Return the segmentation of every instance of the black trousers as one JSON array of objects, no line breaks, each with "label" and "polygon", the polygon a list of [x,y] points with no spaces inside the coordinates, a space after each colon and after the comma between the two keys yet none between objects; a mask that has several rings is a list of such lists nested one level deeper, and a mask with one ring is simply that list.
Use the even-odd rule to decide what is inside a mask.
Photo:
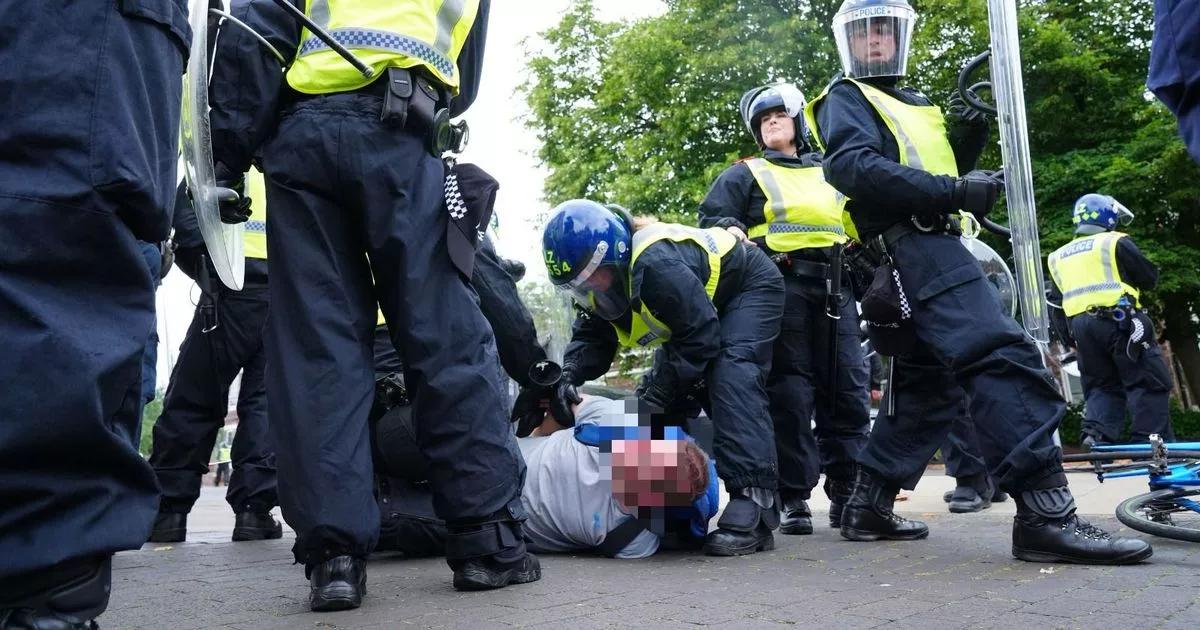
[{"label": "black trousers", "polygon": [[1158,434],[1168,440],[1174,439],[1169,419],[1169,398],[1172,380],[1162,352],[1157,343],[1151,320],[1143,313],[1135,314],[1145,327],[1144,338],[1151,341],[1151,347],[1140,353],[1127,351],[1128,333],[1122,330],[1120,324],[1110,318],[1083,314],[1071,318],[1070,324],[1077,346],[1079,365],[1085,401],[1085,415],[1082,430],[1110,443],[1118,442],[1122,438],[1127,411],[1132,418],[1130,442],[1146,442],[1150,434]]},{"label": "black trousers", "polygon": [[237,404],[238,426],[232,448],[232,473],[228,480],[227,501],[235,512],[267,512],[278,504],[274,448],[271,443],[265,382],[266,357],[263,338],[269,308],[266,288],[252,288],[248,285],[243,291],[233,291],[218,287],[217,328],[205,333],[201,307],[197,308],[183,342],[164,398],[163,411],[153,429],[153,448],[150,460],[162,490],[160,512],[188,513],[199,495],[202,477],[208,470],[209,459],[219,430],[224,424],[230,385],[240,371],[242,378]]},{"label": "black trousers", "polygon": [[[853,480],[856,457],[867,440],[869,428],[868,373],[861,349],[857,310],[848,290],[840,308],[841,319],[836,321],[838,359],[831,374],[829,358],[830,319],[825,312],[825,288],[822,280],[785,275],[785,306],[779,338],[775,342],[768,388],[780,470],[780,491],[786,497],[808,498],[822,471],[834,478]],[[836,380],[837,393],[831,402],[830,389]]]},{"label": "black trousers", "polygon": [[297,562],[310,564],[333,554],[366,555],[376,546],[381,518],[375,498],[368,420],[374,393],[373,341],[377,303],[386,317],[393,342],[404,359],[405,380],[413,402],[419,445],[432,464],[430,483],[437,515],[450,524],[487,518],[503,510],[519,517],[524,466],[509,426],[492,333],[465,278],[452,266],[444,239],[448,218],[443,199],[444,165],[425,150],[423,137],[380,121],[381,98],[348,94],[309,98],[283,111],[277,132],[263,149],[268,196],[272,204],[268,243],[271,256],[270,296],[273,313],[267,328],[267,387],[279,468],[282,515],[298,534],[294,550]]},{"label": "black trousers", "polygon": [[960,413],[963,397],[978,434],[979,446],[990,473],[1006,491],[1015,492],[1034,487],[1066,484],[1061,465],[1061,449],[1053,443],[1053,436],[1066,408],[1034,345],[1028,341],[1018,324],[1003,310],[996,290],[984,277],[977,262],[954,235],[911,233],[889,246],[911,308],[918,344],[911,354],[896,358],[893,377],[894,410],[879,416],[859,460],[862,465],[899,487],[913,488],[938,447],[942,445]]}]

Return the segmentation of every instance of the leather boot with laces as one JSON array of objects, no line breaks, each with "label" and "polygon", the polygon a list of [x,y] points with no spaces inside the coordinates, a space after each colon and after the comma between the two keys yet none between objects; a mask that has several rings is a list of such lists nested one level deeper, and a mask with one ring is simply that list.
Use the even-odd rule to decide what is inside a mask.
[{"label": "leather boot with laces", "polygon": [[806,500],[795,497],[784,499],[781,519],[779,529],[780,533],[787,535],[808,535],[813,533],[812,514]]},{"label": "leather boot with laces", "polygon": [[826,494],[830,501],[829,518],[830,527],[834,529],[840,529],[844,510],[853,492],[854,484],[853,478],[840,479],[827,476],[823,486]]},{"label": "leather boot with laces", "polygon": [[842,514],[841,523],[841,536],[853,541],[898,540],[912,540],[926,538],[929,532],[928,527],[925,523],[900,517],[893,512],[894,501],[899,489],[889,485],[866,470],[860,468],[854,490]]},{"label": "leather boot with laces", "polygon": [[1076,515],[1073,497],[1066,486],[1025,491],[1016,496],[1017,513],[1014,519],[1012,553],[1016,558],[1031,562],[1053,562],[1106,565],[1134,564],[1149,558],[1153,552],[1151,544],[1139,539],[1113,536]]}]

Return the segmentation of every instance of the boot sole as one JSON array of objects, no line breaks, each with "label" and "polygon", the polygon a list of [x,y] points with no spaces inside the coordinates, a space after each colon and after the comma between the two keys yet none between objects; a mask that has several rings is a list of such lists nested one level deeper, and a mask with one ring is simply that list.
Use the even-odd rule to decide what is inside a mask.
[{"label": "boot sole", "polygon": [[885,534],[864,530],[859,530],[842,526],[841,531],[842,537],[848,540],[863,542],[871,542],[881,540],[906,541],[923,539],[927,537],[929,532],[927,530],[916,534],[903,535]]},{"label": "boot sole", "polygon": [[186,538],[186,529],[171,529],[169,530],[157,530],[152,532],[147,542],[158,543],[171,543],[184,542]]},{"label": "boot sole", "polygon": [[1153,555],[1153,548],[1149,547],[1138,552],[1122,557],[1110,559],[1101,559],[1074,557],[1050,552],[1023,550],[1014,545],[1011,552],[1015,558],[1028,562],[1047,563],[1065,563],[1087,565],[1126,565],[1140,563]]},{"label": "boot sole", "polygon": [[315,597],[310,599],[310,609],[314,612],[327,612],[354,609],[361,606],[362,597],[362,593],[354,593],[352,588],[346,587],[345,592]]},{"label": "boot sole", "polygon": [[991,508],[991,502],[981,504],[977,507],[973,506],[969,506],[957,505],[951,502],[949,508],[949,512],[958,514],[979,512]]},{"label": "boot sole", "polygon": [[729,557],[749,555],[762,551],[771,551],[775,549],[776,545],[773,536],[771,538],[756,542],[755,544],[742,547],[714,546],[707,544],[704,547],[704,552],[708,555],[723,557]]},{"label": "boot sole", "polygon": [[779,533],[786,535],[810,535],[814,533],[814,529],[810,522],[810,524],[801,526],[796,525],[788,526],[781,525],[779,528]]},{"label": "boot sole", "polygon": [[496,579],[486,579],[487,573],[473,571],[468,573],[454,575],[453,585],[456,590],[463,591],[477,591],[497,589],[513,584],[522,584],[534,582],[541,579],[541,571],[540,566],[527,571],[512,570],[504,572]]},{"label": "boot sole", "polygon": [[232,535],[232,541],[237,542],[282,539],[282,531],[273,529],[243,527],[234,529]]}]

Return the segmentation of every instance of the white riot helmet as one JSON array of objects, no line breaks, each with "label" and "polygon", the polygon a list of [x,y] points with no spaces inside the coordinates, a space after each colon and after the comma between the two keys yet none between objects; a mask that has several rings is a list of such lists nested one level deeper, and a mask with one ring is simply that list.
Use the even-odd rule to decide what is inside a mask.
[{"label": "white riot helmet", "polygon": [[833,20],[832,26],[844,75],[850,78],[905,76],[907,62],[916,14],[907,0],[844,0]]},{"label": "white riot helmet", "polygon": [[739,112],[746,127],[760,148],[764,148],[760,127],[763,116],[772,111],[783,111],[795,122],[795,144],[798,149],[807,145],[807,127],[802,116],[806,101],[802,92],[792,83],[781,82],[762,86],[747,91],[739,100]]}]

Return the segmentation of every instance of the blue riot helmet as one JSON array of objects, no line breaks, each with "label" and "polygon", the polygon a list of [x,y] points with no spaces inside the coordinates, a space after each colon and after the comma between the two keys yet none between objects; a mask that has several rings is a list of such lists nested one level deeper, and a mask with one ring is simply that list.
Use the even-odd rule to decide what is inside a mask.
[{"label": "blue riot helmet", "polygon": [[1075,226],[1075,233],[1088,235],[1116,229],[1118,225],[1123,226],[1130,224],[1134,217],[1133,213],[1111,196],[1092,193],[1080,197],[1075,203],[1072,215],[1072,221]]},{"label": "blue riot helmet", "polygon": [[907,0],[844,0],[834,18],[832,26],[844,75],[850,78],[897,77],[906,75],[906,68],[916,14]]},{"label": "blue riot helmet", "polygon": [[806,102],[804,95],[794,84],[785,82],[760,86],[746,92],[739,100],[739,112],[744,123],[760,149],[766,149],[761,136],[761,122],[764,115],[776,111],[784,111],[795,123],[795,143],[798,150],[807,145],[807,127],[804,121],[803,112]]},{"label": "blue riot helmet", "polygon": [[628,218],[593,201],[578,199],[565,202],[555,208],[543,232],[543,254],[551,282],[557,288],[569,294],[576,304],[606,320],[616,320],[628,313],[630,306],[629,267],[632,255],[632,226]]}]

